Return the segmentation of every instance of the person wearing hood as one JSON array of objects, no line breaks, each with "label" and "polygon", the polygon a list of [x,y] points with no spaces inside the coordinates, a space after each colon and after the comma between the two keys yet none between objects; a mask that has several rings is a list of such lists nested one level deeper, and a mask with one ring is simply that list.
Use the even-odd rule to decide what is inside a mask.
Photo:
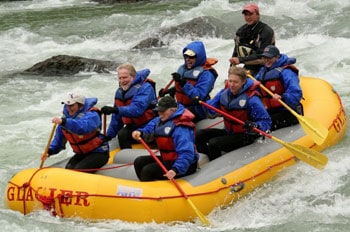
[{"label": "person wearing hood", "polygon": [[286,54],[281,54],[278,48],[273,45],[269,45],[264,49],[264,53],[262,55],[265,65],[260,70],[255,77],[257,80],[274,94],[272,98],[266,91],[261,88],[262,98],[266,108],[272,119],[272,125],[271,130],[275,130],[281,128],[297,124],[299,123],[297,118],[278,101],[280,99],[300,115],[303,115],[303,108],[301,103],[302,97],[302,90],[299,82],[298,69],[293,65],[297,62],[295,58],[289,58]]},{"label": "person wearing hood", "polygon": [[144,69],[136,72],[136,71],[133,65],[126,63],[121,65],[117,68],[119,84],[119,87],[116,91],[114,105],[113,107],[105,106],[101,108],[102,113],[107,115],[112,114],[111,120],[106,135],[107,139],[110,140],[118,135],[120,149],[131,148],[134,141],[131,135],[132,131],[137,128],[145,126],[148,122],[156,116],[156,114],[153,110],[157,102],[155,90],[155,83],[148,78],[150,71],[149,69]]},{"label": "person wearing hood", "polygon": [[60,151],[65,149],[67,141],[69,142],[75,154],[68,162],[65,168],[68,169],[78,169],[79,171],[94,172],[108,162],[109,156],[109,146],[105,139],[104,135],[100,133],[102,124],[99,108],[94,107],[97,102],[97,98],[85,98],[84,96],[77,93],[70,93],[64,102],[63,115],[62,117],[53,117],[52,122],[58,125],[55,132],[55,135],[49,147],[47,154],[42,154],[42,160],[44,160],[48,157],[59,153]]},{"label": "person wearing hood", "polygon": [[[218,92],[216,96],[212,99],[207,101],[207,104],[219,109],[232,116],[244,122],[245,122],[244,126],[236,122],[229,118],[224,117],[224,128],[208,128],[199,130],[196,135],[196,146],[199,153],[207,154],[210,161],[222,156],[222,152],[229,152],[240,147],[248,145],[254,142],[259,136],[253,130],[254,127],[264,131],[269,131],[271,124],[271,119],[264,106],[257,90],[259,83],[251,79],[247,78],[247,74],[245,69],[240,67],[231,66],[228,73],[227,87]],[[216,112],[208,109],[208,113],[213,114]]]},{"label": "person wearing hood", "polygon": [[243,63],[245,68],[250,71],[251,75],[255,75],[263,65],[263,61],[260,55],[262,54],[265,47],[269,45],[275,45],[275,37],[273,29],[269,26],[261,21],[260,20],[260,13],[259,8],[255,3],[251,3],[244,6],[242,12],[246,23],[237,30],[236,34],[234,39],[235,45],[232,56],[229,60],[231,65],[237,65]]},{"label": "person wearing hood", "polygon": [[159,92],[159,96],[161,97],[168,93],[173,96],[175,95],[176,100],[183,105],[195,115],[194,123],[206,118],[206,115],[202,108],[194,98],[197,98],[202,101],[210,100],[210,93],[213,88],[218,75],[216,70],[212,66],[217,63],[217,59],[213,58],[207,58],[207,57],[204,45],[201,41],[193,41],[184,48],[182,52],[184,64],[180,66],[176,72],[171,74],[175,82],[175,86],[164,92],[162,88]]},{"label": "person wearing hood", "polygon": [[159,159],[164,165],[168,171],[165,175],[162,169],[153,158],[152,156],[141,156],[136,158],[134,162],[134,167],[138,178],[142,181],[148,181],[170,179],[182,177],[196,172],[199,157],[194,144],[195,137],[194,133],[195,125],[192,121],[194,116],[189,110],[185,109],[183,105],[176,103],[175,99],[170,96],[165,96],[160,99],[156,109],[158,112],[159,116],[150,121],[144,128],[140,128],[132,132],[133,138],[137,140],[141,137],[148,143],[155,140],[160,153]]}]

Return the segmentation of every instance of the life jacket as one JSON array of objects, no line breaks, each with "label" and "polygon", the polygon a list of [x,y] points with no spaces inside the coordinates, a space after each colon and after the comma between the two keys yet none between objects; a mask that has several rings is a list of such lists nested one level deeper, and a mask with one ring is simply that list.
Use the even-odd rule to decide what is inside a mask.
[{"label": "life jacket", "polygon": [[[96,149],[102,145],[103,141],[99,135],[101,135],[100,130],[100,128],[97,128],[93,131],[87,134],[81,135],[75,134],[67,130],[63,127],[62,128],[62,132],[66,139],[67,139],[71,146],[73,151],[77,154],[86,154]],[[101,113],[99,109],[95,107],[91,107],[88,111],[96,111],[101,117]],[[84,116],[84,113],[82,113],[77,116],[78,118]]]},{"label": "life jacket", "polygon": [[[143,83],[147,82],[151,84],[154,89],[155,89],[155,82],[148,78],[141,84],[136,84],[130,87],[131,88],[126,91],[128,92],[123,93],[123,90],[120,88],[116,94],[115,105],[119,107],[123,106],[127,106],[131,104],[133,98]],[[153,110],[154,107],[150,104],[149,106],[141,116],[137,117],[127,117],[123,116],[122,119],[123,123],[128,125],[131,124],[136,127],[144,125],[156,116],[155,112]]]},{"label": "life jacket", "polygon": [[[260,37],[261,33],[267,25],[260,21],[256,23],[256,25],[251,28],[250,26],[246,24],[242,28],[238,33],[235,38],[236,50],[238,57],[245,57],[254,54],[256,54],[257,48],[258,50],[261,46],[260,42],[261,44]],[[272,43],[273,45],[274,43],[274,37]]]},{"label": "life jacket", "polygon": [[[281,74],[284,69],[290,69],[298,75],[299,71],[296,66],[290,64],[282,67],[278,67],[268,71],[263,74],[261,79],[261,83],[268,89],[272,92],[277,94],[282,95],[285,91],[282,75],[283,74]],[[267,109],[283,107],[283,105],[277,100],[271,97],[267,92],[262,89],[261,94],[262,92],[262,99],[264,104]]]},{"label": "life jacket", "polygon": [[[183,65],[178,71],[178,73],[189,83],[194,86],[195,86],[197,82],[199,77],[204,71],[208,70],[213,73],[215,79],[216,77],[217,79],[218,74],[216,70],[211,66],[217,64],[218,60],[214,58],[208,58],[203,66],[198,66],[194,68],[189,70],[185,70]],[[186,95],[179,84],[180,83],[175,83],[175,86],[176,94],[175,94],[177,102],[178,102],[184,105],[185,107],[194,105],[194,104],[191,98]],[[209,93],[208,94],[205,98],[200,100],[207,100],[210,98]]]},{"label": "life jacket", "polygon": [[[190,117],[194,118],[193,114],[189,111],[190,110],[185,109],[183,114],[176,118],[172,120],[167,121],[163,124],[160,120],[155,130],[155,140],[163,160],[166,161],[174,161],[176,160],[178,156],[176,152],[174,142],[172,138],[172,135],[176,126],[180,125],[189,127],[194,129],[196,124],[192,123],[194,122],[188,121],[189,114],[193,115]],[[183,120],[186,119],[187,117],[187,120]]]},{"label": "life jacket", "polygon": [[[233,100],[229,89],[226,90],[222,95],[220,99],[220,106],[221,110],[230,115],[243,121],[251,120],[248,113],[247,104],[249,100],[252,96],[261,96],[257,90],[260,83],[259,81],[254,81],[254,84],[244,93],[239,95],[235,98]],[[246,131],[241,124],[227,117],[224,117],[224,125],[226,130],[230,133],[242,133],[246,132]]]}]

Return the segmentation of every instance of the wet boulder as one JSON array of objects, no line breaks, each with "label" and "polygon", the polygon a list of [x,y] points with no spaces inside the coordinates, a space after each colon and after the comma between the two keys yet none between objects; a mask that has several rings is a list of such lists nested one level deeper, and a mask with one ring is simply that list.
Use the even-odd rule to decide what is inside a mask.
[{"label": "wet boulder", "polygon": [[57,55],[40,62],[25,70],[24,70],[23,74],[32,74],[50,76],[67,76],[74,75],[80,72],[88,72],[105,73],[109,73],[116,70],[116,68],[121,64],[113,61],[105,61],[93,59],[86,58],[77,56],[61,55]]},{"label": "wet boulder", "polygon": [[186,38],[193,40],[204,37],[209,37],[216,38],[220,37],[226,39],[230,39],[232,36],[232,27],[226,24],[222,21],[214,17],[208,16],[203,16],[191,20],[185,23],[173,27],[162,29],[157,33],[150,38],[147,38],[138,43],[133,49],[139,49],[155,47],[160,47],[165,46],[169,44],[177,38],[181,37]]}]

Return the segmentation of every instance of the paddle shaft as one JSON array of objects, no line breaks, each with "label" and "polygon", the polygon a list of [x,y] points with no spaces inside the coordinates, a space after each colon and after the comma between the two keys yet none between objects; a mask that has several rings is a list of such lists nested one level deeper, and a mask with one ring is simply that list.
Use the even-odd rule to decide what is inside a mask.
[{"label": "paddle shaft", "polygon": [[[171,180],[174,184],[183,197],[187,200],[192,208],[196,213],[202,222],[202,223],[206,225],[210,225],[210,223],[208,219],[198,210],[194,204],[183,190],[176,180],[175,179],[171,179]],[[144,141],[141,137],[139,139],[140,141],[153,158],[161,168],[165,174],[169,171],[167,169],[150,148]]]},{"label": "paddle shaft", "polygon": [[[55,132],[55,130],[57,126],[57,125],[58,124],[54,123],[52,128],[51,133],[46,146],[45,149],[44,154],[47,154],[48,152],[51,141]],[[42,168],[45,160],[42,160],[40,166],[40,168]]]},{"label": "paddle shaft", "polygon": [[103,134],[106,135],[106,131],[107,119],[107,115],[105,114],[103,114]]},{"label": "paddle shaft", "polygon": [[[301,160],[316,168],[320,169],[324,168],[328,161],[328,157],[323,154],[300,145],[291,144],[277,138],[257,128],[253,128],[254,131],[279,143],[289,150],[290,151],[297,157]],[[202,101],[200,101],[200,104],[219,113],[225,117],[237,122],[240,124],[244,125],[245,123],[237,118]]]},{"label": "paddle shaft", "polygon": [[[297,118],[302,127],[306,133],[307,134],[319,145],[323,144],[328,135],[328,129],[323,126],[316,121],[310,118],[306,118],[306,117],[301,115],[296,112],[280,99],[278,99],[278,102]],[[268,88],[261,84],[259,86],[272,97],[274,96],[274,93],[268,89]],[[248,74],[248,77],[254,80],[256,80],[252,75]]]},{"label": "paddle shaft", "polygon": [[[280,99],[278,99],[278,102],[281,104],[296,117],[297,117],[300,115],[297,113],[284,102]],[[266,87],[262,84],[258,85],[272,97],[274,96],[274,93],[272,92]],[[252,75],[248,74],[248,77],[254,80],[256,80]]]}]

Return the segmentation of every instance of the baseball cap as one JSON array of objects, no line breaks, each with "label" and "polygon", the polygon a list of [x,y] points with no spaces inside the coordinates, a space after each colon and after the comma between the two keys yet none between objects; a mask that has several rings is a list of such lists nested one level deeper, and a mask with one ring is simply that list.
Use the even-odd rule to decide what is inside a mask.
[{"label": "baseball cap", "polygon": [[268,45],[267,48],[266,46],[262,55],[263,57],[267,57],[271,58],[272,57],[276,57],[280,56],[280,52],[278,48],[276,46],[272,45]]},{"label": "baseball cap", "polygon": [[66,95],[68,96],[67,97],[66,100],[61,104],[72,105],[76,103],[79,103],[84,104],[85,102],[85,98],[84,96],[77,93],[70,93]]},{"label": "baseball cap", "polygon": [[256,4],[252,3],[248,4],[243,7],[242,14],[246,11],[247,11],[251,13],[255,13],[255,11],[258,15],[259,13],[259,8]]},{"label": "baseball cap", "polygon": [[188,49],[184,52],[184,55],[192,56],[190,57],[196,56],[196,54],[193,50],[189,49]]},{"label": "baseball cap", "polygon": [[170,96],[165,96],[161,98],[158,103],[157,107],[154,109],[157,110],[159,112],[163,112],[168,109],[170,108],[177,107],[177,104],[174,98]]}]

